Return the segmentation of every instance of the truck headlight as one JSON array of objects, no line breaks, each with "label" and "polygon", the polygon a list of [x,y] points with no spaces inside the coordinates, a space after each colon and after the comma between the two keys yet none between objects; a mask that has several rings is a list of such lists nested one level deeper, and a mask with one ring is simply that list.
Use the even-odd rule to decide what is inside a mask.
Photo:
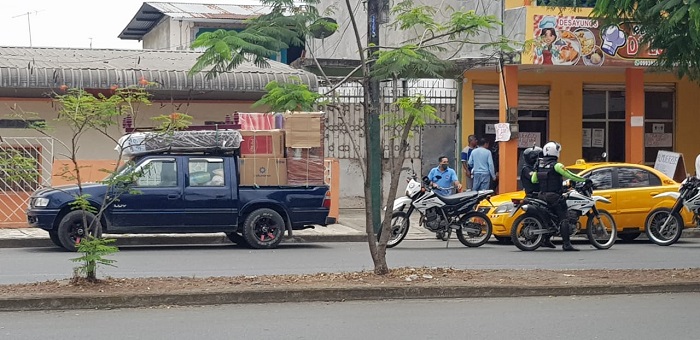
[{"label": "truck headlight", "polygon": [[47,198],[36,198],[34,201],[33,206],[36,207],[46,207],[49,203],[49,199]]},{"label": "truck headlight", "polygon": [[511,202],[506,202],[501,204],[494,210],[494,214],[501,214],[508,213],[512,212],[515,208],[515,205]]}]

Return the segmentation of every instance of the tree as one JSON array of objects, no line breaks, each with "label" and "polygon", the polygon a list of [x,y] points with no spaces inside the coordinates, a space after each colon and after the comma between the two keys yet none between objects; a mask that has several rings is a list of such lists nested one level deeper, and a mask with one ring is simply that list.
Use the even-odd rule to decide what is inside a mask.
[{"label": "tree", "polygon": [[679,77],[688,76],[691,80],[700,81],[700,1],[676,0],[660,1],[654,0],[598,0],[592,14],[608,24],[617,24],[623,22],[640,23],[638,27],[643,38],[642,43],[648,43],[650,48],[662,50],[654,66],[660,70],[675,72]]},{"label": "tree", "polygon": [[[439,57],[442,52],[458,50],[466,44],[481,44],[474,39],[477,35],[502,25],[496,17],[478,14],[473,11],[457,11],[448,7],[449,14],[444,22],[438,21],[436,13],[444,9],[431,6],[416,5],[410,0],[397,3],[391,11],[395,19],[393,26],[399,30],[416,30],[417,38],[392,46],[369,46],[377,53],[368,53],[361,40],[361,33],[354,16],[350,0],[344,0],[349,12],[360,62],[359,66],[338,83],[333,84],[315,59],[317,65],[331,87],[329,95],[359,70],[365,95],[363,105],[365,114],[370,113],[369,81],[372,77],[383,80],[413,79],[431,77],[443,78],[445,74],[455,71],[461,74],[453,61]],[[249,20],[245,29],[238,33],[222,30],[199,36],[191,47],[207,48],[190,72],[206,71],[208,76],[213,77],[222,72],[231,70],[247,59],[262,67],[266,65],[264,58],[277,49],[301,45],[304,38],[311,33],[308,27],[318,27],[319,14],[316,6],[319,0],[309,0],[299,7],[291,0],[261,0],[263,4],[272,7],[271,13]],[[388,142],[399,146],[397,156],[390,157],[389,163],[391,179],[386,205],[391,207],[395,196],[408,145],[407,139],[413,126],[421,126],[435,117],[435,110],[420,97],[398,98],[395,91],[394,110],[381,114],[385,125],[392,129],[396,137]],[[374,231],[372,209],[367,209],[366,218],[368,242],[376,274],[387,274],[386,249],[391,221],[391,209],[386,210],[382,225],[381,239],[377,241]],[[370,207],[371,197],[367,158],[363,162],[364,170],[366,207]],[[494,46],[497,50],[509,50],[510,46],[505,38],[499,37],[483,46]],[[365,124],[365,137],[370,134]],[[379,150],[368,150],[368,152],[382,152]]]}]

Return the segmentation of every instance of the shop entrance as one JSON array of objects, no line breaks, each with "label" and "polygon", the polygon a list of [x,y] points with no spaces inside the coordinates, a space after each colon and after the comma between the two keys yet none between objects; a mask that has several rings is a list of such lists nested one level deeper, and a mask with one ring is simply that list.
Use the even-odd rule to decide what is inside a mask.
[{"label": "shop entrance", "polygon": [[[583,136],[582,155],[585,160],[591,162],[598,161],[625,162],[625,90],[623,85],[584,85],[583,98]],[[673,85],[655,84],[645,86],[645,114],[644,121],[645,139],[645,164],[652,166],[659,150],[673,151],[673,143],[675,104],[675,93]],[[603,157],[603,153],[607,153],[607,157]]]},{"label": "shop entrance", "polygon": [[[519,86],[518,103],[519,144],[518,151],[518,169],[521,165],[521,156],[526,147],[530,147],[534,144],[540,146],[547,141],[548,131],[547,119],[549,112],[549,86]],[[474,125],[476,138],[485,137],[491,141],[492,147],[498,148],[493,142],[495,138],[495,131],[494,124],[498,123],[499,109],[499,85],[474,85],[475,109],[475,118]]]},{"label": "shop entrance", "polygon": [[607,88],[603,86],[584,85],[583,98],[583,135],[582,156],[587,162],[605,161],[620,162],[625,162],[625,94],[624,87],[616,86]]}]

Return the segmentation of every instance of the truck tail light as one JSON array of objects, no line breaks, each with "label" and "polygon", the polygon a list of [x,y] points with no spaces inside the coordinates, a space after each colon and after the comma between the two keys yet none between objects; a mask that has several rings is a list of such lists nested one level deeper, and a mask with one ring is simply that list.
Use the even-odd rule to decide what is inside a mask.
[{"label": "truck tail light", "polygon": [[325,208],[326,208],[330,209],[331,205],[331,200],[330,191],[327,191],[324,197],[323,204],[321,205]]}]

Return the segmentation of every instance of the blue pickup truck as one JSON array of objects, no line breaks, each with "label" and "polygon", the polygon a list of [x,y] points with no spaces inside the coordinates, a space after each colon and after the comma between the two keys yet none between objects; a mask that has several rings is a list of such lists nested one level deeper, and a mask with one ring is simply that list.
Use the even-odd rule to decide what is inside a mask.
[{"label": "blue pickup truck", "polygon": [[[330,200],[329,189],[326,185],[313,187],[291,186],[259,187],[239,185],[238,155],[234,154],[211,152],[192,153],[167,153],[151,154],[133,158],[134,162],[118,171],[123,174],[130,171],[138,174],[128,190],[118,189],[102,184],[83,184],[83,192],[90,195],[89,200],[97,211],[103,210],[99,223],[93,223],[97,215],[87,212],[87,224],[96,226],[98,233],[122,234],[175,233],[209,233],[224,232],[232,242],[254,248],[275,248],[280,242],[286,229],[291,236],[293,230],[305,229],[313,225],[327,225],[336,222],[329,216]],[[31,197],[27,216],[30,226],[47,230],[54,244],[69,251],[76,251],[76,244],[87,234],[82,211],[74,210],[70,204],[78,192],[77,186],[64,186],[38,190]],[[104,201],[112,203],[102,207]]]}]

